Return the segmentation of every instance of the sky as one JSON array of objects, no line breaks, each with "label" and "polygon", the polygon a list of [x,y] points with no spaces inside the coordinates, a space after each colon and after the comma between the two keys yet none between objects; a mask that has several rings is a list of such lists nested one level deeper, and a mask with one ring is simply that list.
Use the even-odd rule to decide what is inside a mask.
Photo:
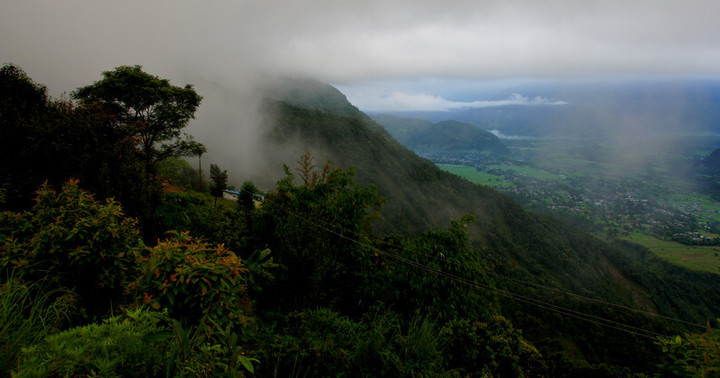
[{"label": "sky", "polygon": [[[226,85],[239,85],[263,74],[305,74],[336,85],[362,109],[383,108],[378,102],[386,99],[406,108],[429,107],[447,109],[465,102],[487,107],[487,101],[512,101],[527,97],[531,103],[536,96],[524,93],[504,94],[502,98],[458,98],[463,82],[476,83],[475,93],[482,88],[504,87],[521,80],[564,80],[634,76],[720,76],[720,2],[708,0],[500,0],[496,1],[478,0],[283,0],[134,0],[116,1],[94,0],[1,0],[0,5],[0,63],[14,62],[53,92],[68,92],[99,79],[101,72],[120,65],[141,64],[148,71],[164,77],[183,70]],[[551,104],[564,99],[538,98]]]},{"label": "sky", "polygon": [[[257,171],[283,173],[278,167],[258,167],[265,120],[253,91],[262,79],[293,75],[309,76],[337,86],[355,106],[366,112],[401,111],[452,111],[462,108],[498,107],[512,105],[537,106],[566,106],[573,101],[562,92],[547,91],[558,83],[587,83],[628,78],[720,77],[720,0],[275,0],[0,0],[0,64],[13,62],[56,97],[68,96],[71,91],[101,79],[103,72],[122,65],[142,65],[146,72],[168,79],[175,85],[193,84],[204,98],[187,131],[209,147],[204,160],[228,168],[232,183],[238,184]],[[637,125],[635,114],[629,114],[625,123]]]}]

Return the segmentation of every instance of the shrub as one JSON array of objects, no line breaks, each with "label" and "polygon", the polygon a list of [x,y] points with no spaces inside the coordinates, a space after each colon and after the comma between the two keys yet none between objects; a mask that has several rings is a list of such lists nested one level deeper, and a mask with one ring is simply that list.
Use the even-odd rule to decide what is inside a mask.
[{"label": "shrub", "polygon": [[[319,308],[290,314],[283,330],[273,330],[264,336],[264,344],[257,352],[261,360],[275,363],[275,367],[269,367],[275,375],[286,376],[404,376],[419,374],[438,376],[442,374],[442,358],[438,348],[437,331],[432,321],[420,318],[406,324],[396,314],[389,312],[369,315],[362,321],[357,321],[326,308]],[[269,374],[268,370],[262,374]]]},{"label": "shrub", "polygon": [[664,356],[663,367],[667,373],[675,374],[682,376],[714,377],[720,375],[720,331],[710,328],[703,334],[685,334],[684,336],[666,337],[659,338],[657,344],[661,346]]},{"label": "shrub", "polygon": [[125,216],[120,205],[111,198],[102,203],[96,201],[93,196],[79,187],[77,180],[71,180],[64,184],[59,193],[45,184],[38,190],[35,204],[31,211],[21,213],[7,212],[0,213],[0,234],[4,240],[0,241],[0,269],[5,272],[11,272],[16,278],[27,281],[36,281],[48,276],[47,284],[73,289],[86,304],[90,303],[104,311],[108,303],[121,297],[124,283],[130,280],[135,260],[134,254],[142,245],[136,221]]},{"label": "shrub", "polygon": [[459,319],[447,323],[440,332],[443,353],[450,357],[449,368],[460,371],[467,375],[476,376],[500,376],[507,377],[530,376],[542,376],[546,368],[541,356],[537,349],[523,338],[519,330],[514,329],[510,322],[500,316],[494,316],[487,322],[472,321],[467,319]]},{"label": "shrub", "polygon": [[15,375],[19,377],[32,376],[155,376],[161,374],[167,362],[164,353],[168,348],[166,335],[168,329],[160,324],[159,318],[146,311],[130,311],[124,316],[117,316],[107,319],[100,324],[93,324],[74,328],[48,337],[39,344],[23,349],[23,356],[19,367]]},{"label": "shrub", "polygon": [[251,303],[247,295],[246,281],[248,272],[241,259],[222,245],[212,247],[205,241],[193,238],[188,232],[171,232],[169,237],[152,248],[147,248],[139,261],[139,271],[137,279],[128,286],[129,291],[135,293],[138,299],[156,309],[167,308],[173,318],[197,323],[203,316],[208,316],[211,321],[223,325],[228,322],[246,324],[251,313]]}]

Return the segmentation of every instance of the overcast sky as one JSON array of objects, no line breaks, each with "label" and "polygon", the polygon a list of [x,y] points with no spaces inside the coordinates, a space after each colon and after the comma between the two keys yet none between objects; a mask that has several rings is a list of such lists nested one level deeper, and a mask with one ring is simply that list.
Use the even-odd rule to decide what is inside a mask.
[{"label": "overcast sky", "polygon": [[[443,92],[442,85],[469,79],[490,84],[522,79],[572,79],[646,75],[663,76],[690,75],[719,77],[720,73],[720,0],[503,0],[495,1],[473,0],[263,0],[253,1],[231,0],[113,0],[0,0],[0,63],[13,62],[25,69],[36,81],[46,84],[54,93],[71,90],[99,79],[101,72],[123,64],[141,64],[150,72],[163,77],[182,70],[224,83],[240,83],[264,71],[307,74],[339,86],[353,100],[365,95],[367,103],[384,98],[410,96],[432,103],[459,102]],[[501,100],[558,102],[564,99],[533,98],[523,92]],[[426,83],[432,79],[438,87],[420,90],[407,83]],[[383,88],[370,95],[363,91],[370,83]],[[463,101],[489,101],[485,97]]]}]

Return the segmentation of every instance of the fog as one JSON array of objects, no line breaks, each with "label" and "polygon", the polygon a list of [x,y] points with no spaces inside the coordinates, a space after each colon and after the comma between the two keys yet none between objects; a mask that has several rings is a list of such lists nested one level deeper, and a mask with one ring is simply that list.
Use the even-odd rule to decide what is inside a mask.
[{"label": "fog", "polygon": [[[288,1],[219,0],[207,2],[188,0],[134,0],[110,2],[87,0],[7,0],[0,7],[0,63],[14,62],[57,97],[100,79],[102,72],[121,65],[142,65],[148,73],[171,79],[174,85],[194,84],[204,99],[188,131],[210,148],[205,161],[220,163],[230,171],[232,179],[262,165],[259,137],[263,130],[257,87],[265,78],[280,75],[307,75],[336,85],[352,100],[381,109],[445,110],[460,107],[490,107],[522,104],[575,106],[571,96],[547,86],[542,91],[531,88],[539,82],[574,82],[653,78],[720,77],[720,25],[715,18],[720,12],[720,3],[706,0],[568,1],[476,1],[462,0],[336,1],[326,0]],[[608,124],[624,118],[621,139],[649,132],[644,127],[659,120],[627,109],[628,113],[608,120]],[[669,106],[678,106],[678,116],[661,117],[669,128],[684,124],[682,99]],[[582,117],[605,117],[603,106],[596,106],[597,114],[586,114]],[[492,128],[505,135],[525,136],[505,129]]]},{"label": "fog", "polygon": [[703,0],[571,1],[481,1],[451,0],[440,3],[427,0],[369,1],[357,2],[320,0],[294,1],[218,0],[204,3],[192,0],[110,2],[86,0],[9,0],[0,5],[0,60],[23,66],[32,76],[54,88],[67,91],[95,79],[100,71],[124,64],[140,64],[161,75],[181,68],[212,80],[235,85],[258,69],[311,75],[325,81],[344,84],[368,80],[414,79],[430,77],[451,78],[486,78],[588,77],[634,75],[718,74],[720,58],[720,25],[716,21],[720,3]]}]

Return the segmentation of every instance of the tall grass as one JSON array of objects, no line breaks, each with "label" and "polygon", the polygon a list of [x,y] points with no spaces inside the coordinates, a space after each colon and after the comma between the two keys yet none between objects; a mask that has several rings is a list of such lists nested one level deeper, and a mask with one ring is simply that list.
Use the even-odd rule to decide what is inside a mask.
[{"label": "tall grass", "polygon": [[34,344],[58,329],[68,318],[69,313],[73,306],[73,296],[71,292],[56,290],[43,291],[41,284],[24,284],[10,278],[6,278],[5,282],[0,282],[0,376],[9,376],[10,370],[17,366],[18,358],[22,348]]}]

